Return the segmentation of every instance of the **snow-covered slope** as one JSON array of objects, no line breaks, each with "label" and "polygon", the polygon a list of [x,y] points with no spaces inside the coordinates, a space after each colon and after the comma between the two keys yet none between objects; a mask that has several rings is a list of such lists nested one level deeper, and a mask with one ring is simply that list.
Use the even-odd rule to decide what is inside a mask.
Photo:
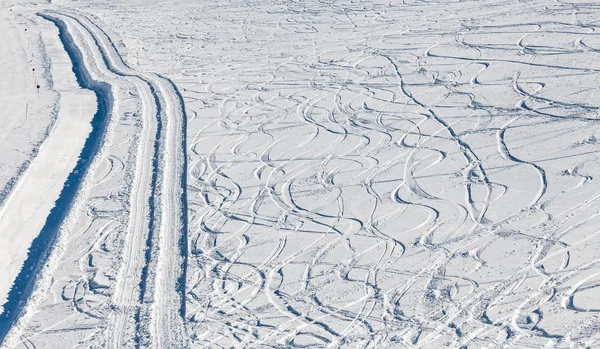
[{"label": "snow-covered slope", "polygon": [[[51,62],[52,87],[59,95],[60,100],[57,110],[57,119],[47,137],[37,151],[36,155],[8,197],[4,206],[0,212],[0,237],[2,241],[0,248],[0,268],[3,272],[0,281],[0,302],[3,304],[27,255],[28,250],[34,238],[38,236],[66,181],[69,174],[74,168],[84,143],[90,132],[90,122],[96,110],[95,99],[92,93],[79,87],[72,72],[72,64],[63,49],[54,27],[46,23],[40,22],[41,34],[45,41],[45,49]],[[34,91],[34,86],[28,86],[27,90]],[[9,117],[20,113],[8,113]]]},{"label": "snow-covered slope", "polygon": [[[275,347],[412,348],[593,348],[598,346],[600,211],[599,113],[600,67],[599,5],[593,2],[532,0],[422,1],[140,1],[58,0],[39,4],[14,1],[4,3],[2,26],[16,32],[25,23],[38,32],[45,47],[59,38],[88,88],[96,90],[106,113],[95,153],[88,153],[84,144],[67,149],[89,156],[55,237],[42,246],[45,253],[20,275],[24,291],[8,299],[0,323],[1,344],[8,348],[148,347],[165,348]],[[35,162],[52,161],[52,155],[39,151],[28,170],[9,174],[19,179],[10,196],[28,195],[22,189]],[[23,52],[13,54],[11,75],[17,95],[22,96]],[[9,155],[0,159],[16,169],[27,159]],[[13,34],[9,47],[17,47],[24,39]],[[16,103],[9,116],[16,121],[19,112]],[[0,230],[0,244],[12,244]],[[8,199],[2,210],[16,210]],[[39,110],[51,110],[52,98]],[[69,134],[87,137],[72,127]],[[2,90],[4,100],[15,100]]]}]

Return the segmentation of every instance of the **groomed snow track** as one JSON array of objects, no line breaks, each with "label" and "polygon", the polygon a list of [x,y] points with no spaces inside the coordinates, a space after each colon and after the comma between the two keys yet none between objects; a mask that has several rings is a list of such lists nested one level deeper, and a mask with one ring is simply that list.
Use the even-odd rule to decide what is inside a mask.
[{"label": "groomed snow track", "polygon": [[[9,294],[7,302],[4,307],[4,311],[0,316],[0,345],[11,327],[18,318],[22,309],[33,290],[37,276],[47,259],[62,224],[70,209],[77,194],[77,190],[87,173],[88,168],[94,159],[102,143],[108,120],[112,107],[111,87],[106,83],[93,78],[85,67],[81,52],[65,29],[61,22],[55,21],[59,29],[59,35],[69,56],[73,63],[73,70],[78,82],[82,87],[94,91],[98,100],[98,109],[92,121],[92,131],[85,143],[75,169],[71,172],[59,197],[49,215],[44,226],[37,237],[32,243],[26,260]],[[54,18],[41,14],[41,16],[49,20]]]},{"label": "groomed snow track", "polygon": [[[106,345],[112,348],[153,345],[160,348],[185,347],[184,312],[187,202],[185,192],[186,157],[185,152],[185,112],[183,100],[175,85],[169,80],[156,74],[137,72],[124,63],[110,38],[90,19],[77,13],[46,11],[37,15],[54,23],[59,29],[61,40],[71,59],[80,84],[95,91],[100,102],[94,121],[94,129],[83,150],[80,161],[70,177],[40,237],[36,239],[24,268],[11,292],[0,330],[0,342],[5,344],[6,336],[16,338],[20,332],[19,317],[27,317],[27,304],[32,292],[46,293],[39,285],[50,271],[40,276],[40,272],[51,253],[59,230],[77,196],[81,201],[90,200],[89,191],[79,190],[83,180],[88,174],[88,168],[101,147],[106,150],[113,146],[110,140],[104,141],[107,129],[118,127],[118,118],[125,112],[123,98],[115,89],[125,91],[136,100],[140,118],[132,183],[122,183],[129,191],[128,219],[125,223],[122,262],[110,302],[112,311],[107,315]],[[154,273],[149,273],[149,265],[153,265]]]}]

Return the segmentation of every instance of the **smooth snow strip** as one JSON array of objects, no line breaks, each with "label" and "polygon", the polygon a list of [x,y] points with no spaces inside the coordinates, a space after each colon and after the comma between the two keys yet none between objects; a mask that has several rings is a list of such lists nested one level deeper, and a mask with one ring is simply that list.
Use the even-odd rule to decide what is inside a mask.
[{"label": "smooth snow strip", "polygon": [[32,242],[42,229],[50,212],[59,196],[69,174],[74,168],[85,141],[91,130],[90,122],[96,110],[96,99],[91,91],[80,88],[73,73],[70,60],[61,43],[53,26],[48,23],[42,31],[48,54],[52,61],[52,73],[54,77],[54,88],[61,93],[58,119],[55,128],[40,149],[38,155],[20,181],[0,213],[0,253],[3,257],[0,261],[0,304],[5,305],[11,287],[23,265]]},{"label": "smooth snow strip", "polygon": [[[25,106],[27,102],[27,89],[30,87],[26,78],[29,74],[25,64],[14,64],[14,62],[26,62],[28,58],[27,53],[23,50],[21,42],[17,39],[3,41],[3,45],[0,46],[0,73],[2,77],[0,80],[0,104],[2,107],[0,114],[2,122],[2,126],[0,129],[0,150],[5,150],[9,147],[1,147],[4,144],[8,145],[11,140],[10,136],[14,135],[15,131],[19,129],[19,124],[23,122],[26,113]],[[7,13],[1,13],[0,18],[0,31],[9,37],[19,38],[18,28],[11,24]],[[0,206],[2,206],[3,198],[10,192],[12,188],[2,188],[3,186],[10,187],[10,180],[6,184],[0,179]],[[0,176],[4,176],[8,170],[5,162],[13,158],[3,152],[3,158],[0,164]]]},{"label": "smooth snow strip", "polygon": [[[50,60],[47,56],[39,27],[29,16],[6,9],[0,9],[0,33],[11,39],[4,41],[0,48],[0,117],[1,122],[0,133],[0,189],[0,209],[3,207],[11,193],[39,151],[39,149],[54,127],[58,114],[59,93],[53,89]],[[35,86],[40,86],[39,91]]]},{"label": "smooth snow strip", "polygon": [[[94,81],[82,65],[81,54],[75,46],[71,44],[72,40],[60,27],[60,23],[56,23],[59,28],[57,36],[56,28],[49,23],[44,23],[44,37],[52,62],[52,73],[55,78],[55,87],[61,94],[59,117],[55,128],[41,148],[38,156],[15,189],[0,215],[0,238],[3,242],[0,252],[11,257],[2,261],[1,267],[9,272],[3,274],[2,293],[5,297],[4,311],[0,316],[0,343],[3,341],[11,326],[19,317],[21,310],[33,288],[38,272],[45,262],[61,225],[71,206],[88,168],[100,146],[106,126],[106,121],[112,107],[110,86],[102,82]],[[84,90],[80,86],[91,89],[95,92]],[[52,21],[51,17],[41,16]]]}]

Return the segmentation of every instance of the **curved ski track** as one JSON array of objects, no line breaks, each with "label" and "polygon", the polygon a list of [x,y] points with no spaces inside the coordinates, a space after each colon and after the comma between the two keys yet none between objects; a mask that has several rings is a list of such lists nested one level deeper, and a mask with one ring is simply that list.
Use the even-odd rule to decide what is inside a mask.
[{"label": "curved ski track", "polygon": [[[100,159],[82,192],[81,203],[63,229],[63,252],[41,277],[42,281],[14,332],[17,345],[42,347],[64,337],[64,347],[260,348],[592,348],[600,345],[598,326],[600,263],[596,250],[600,240],[600,184],[595,175],[600,169],[600,107],[597,102],[600,5],[591,2],[486,0],[262,2],[258,1],[147,3],[144,8],[123,0],[110,7],[100,0],[87,0],[99,17],[68,10],[50,13],[65,24],[83,52],[87,67],[114,88],[115,112]],[[109,30],[126,33],[127,61],[136,62],[135,70],[120,57],[121,44]],[[164,71],[172,80],[144,71]],[[49,320],[54,314],[66,315],[57,322]]]}]

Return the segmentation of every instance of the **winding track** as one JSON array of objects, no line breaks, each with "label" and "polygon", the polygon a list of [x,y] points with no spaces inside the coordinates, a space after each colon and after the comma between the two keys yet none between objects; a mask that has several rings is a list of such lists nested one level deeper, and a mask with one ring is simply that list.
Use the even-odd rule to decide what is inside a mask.
[{"label": "winding track", "polygon": [[[125,89],[130,88],[129,93],[138,100],[141,123],[140,135],[135,156],[135,170],[129,196],[129,213],[121,266],[111,301],[113,311],[109,314],[105,342],[112,348],[152,345],[159,348],[186,347],[185,331],[183,322],[185,279],[184,275],[186,214],[185,180],[186,164],[184,145],[185,137],[185,117],[184,104],[174,84],[169,80],[154,74],[137,72],[125,64],[108,36],[91,20],[77,13],[62,13],[51,11],[42,15],[64,28],[75,45],[82,51],[84,69],[96,68],[104,81]],[[150,278],[148,271],[148,263],[157,264],[156,274]],[[150,328],[146,328],[140,319],[151,318]],[[119,113],[119,102],[116,100],[115,114]],[[151,307],[142,307],[142,303],[149,303]]]},{"label": "winding track", "polygon": [[[145,283],[143,270],[149,261],[145,256],[146,252],[141,248],[155,233],[158,238],[157,274],[155,278],[153,306],[150,314],[152,318],[150,336],[158,347],[183,347],[185,340],[183,320],[180,311],[183,307],[183,287],[179,285],[182,279],[183,265],[182,244],[185,222],[182,179],[185,173],[185,160],[182,149],[184,128],[182,120],[185,116],[182,101],[169,81],[156,75],[136,72],[125,64],[107,35],[88,18],[72,13],[64,17],[74,30],[79,30],[87,40],[92,40],[100,50],[109,70],[114,74],[130,78],[138,88],[143,104],[142,116],[144,121],[143,134],[138,149],[129,227],[123,259],[125,263],[118,278],[113,301],[118,310],[110,322],[107,337],[113,343],[112,347],[119,348],[133,338],[124,333],[127,328],[128,320],[139,316],[139,306],[145,291],[141,286]],[[159,216],[160,226],[154,223],[154,215]],[[145,336],[138,332],[135,337]],[[160,190],[160,197],[154,195]]]}]

